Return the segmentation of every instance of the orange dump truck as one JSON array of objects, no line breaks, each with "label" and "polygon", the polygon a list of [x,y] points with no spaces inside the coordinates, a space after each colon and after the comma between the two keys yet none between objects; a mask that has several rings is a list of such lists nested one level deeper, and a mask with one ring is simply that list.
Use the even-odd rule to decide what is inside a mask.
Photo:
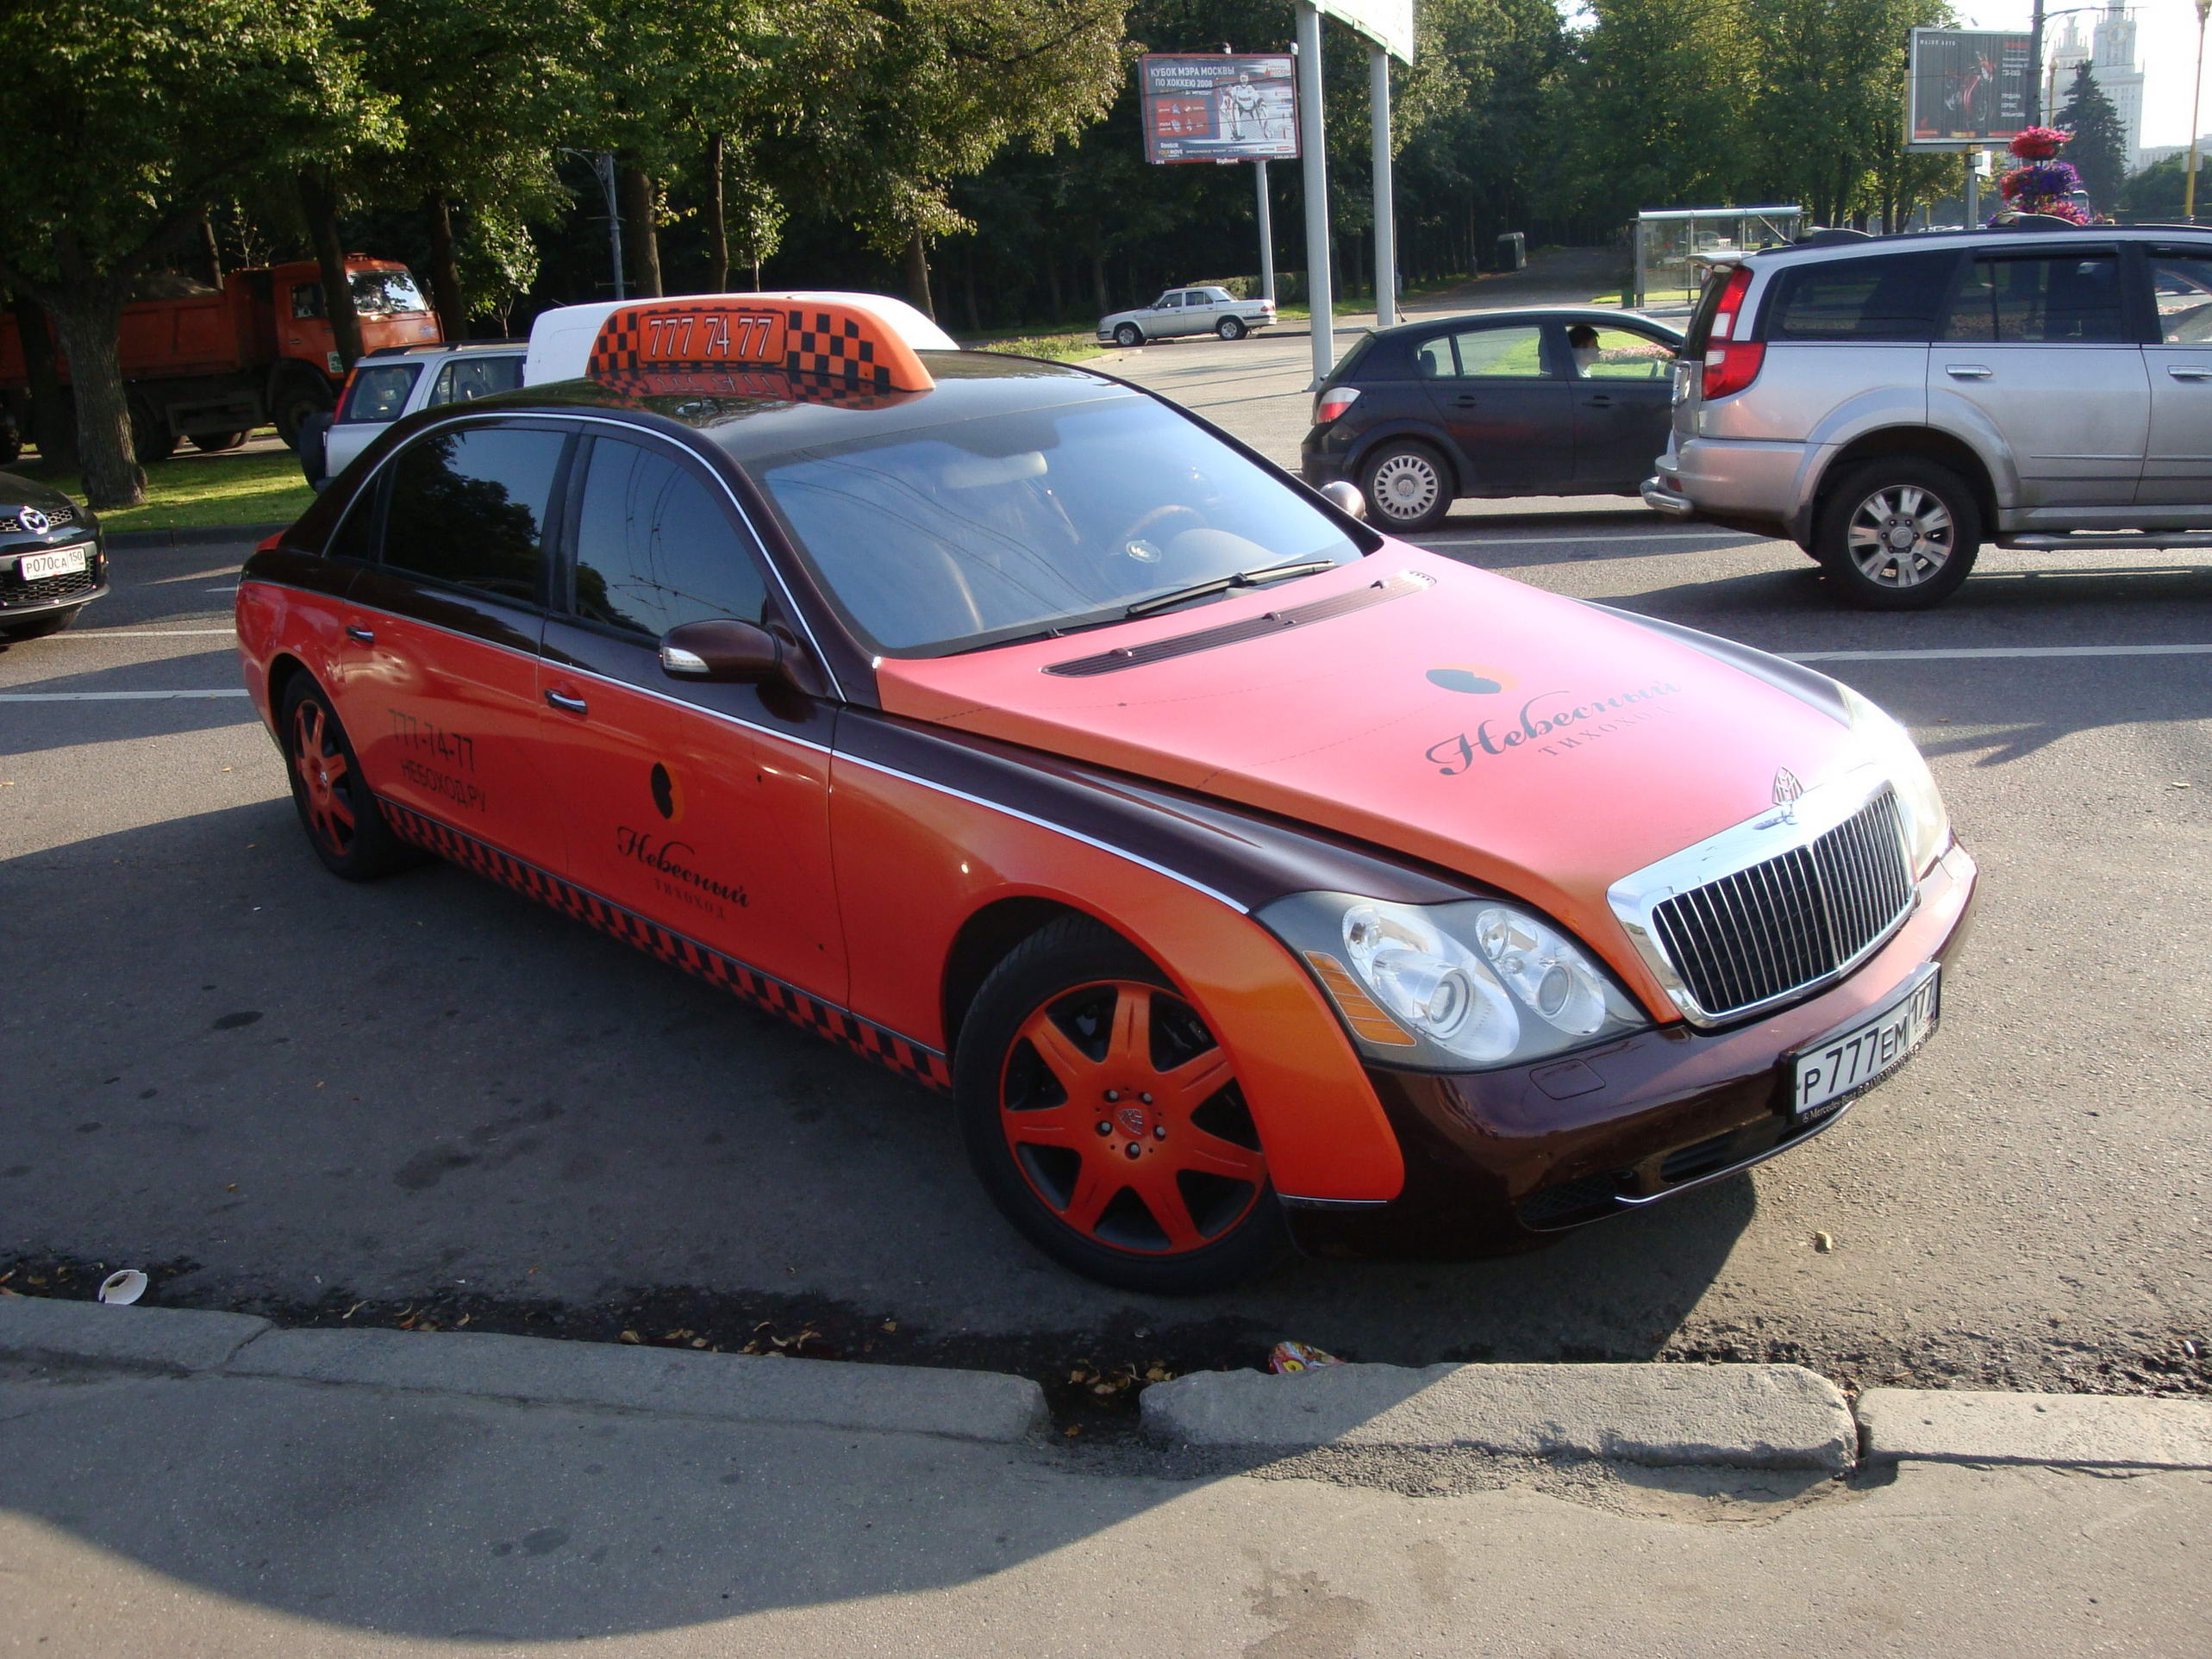
[{"label": "orange dump truck", "polygon": [[[165,458],[185,439],[209,452],[234,447],[251,428],[273,421],[288,445],[308,416],[333,408],[344,375],[318,264],[303,261],[228,272],[220,289],[167,278],[182,292],[131,302],[123,312],[120,345],[137,454],[141,462]],[[404,265],[351,254],[346,262],[365,349],[439,340],[440,323]],[[0,311],[0,393],[21,427],[29,384],[16,319]]]}]

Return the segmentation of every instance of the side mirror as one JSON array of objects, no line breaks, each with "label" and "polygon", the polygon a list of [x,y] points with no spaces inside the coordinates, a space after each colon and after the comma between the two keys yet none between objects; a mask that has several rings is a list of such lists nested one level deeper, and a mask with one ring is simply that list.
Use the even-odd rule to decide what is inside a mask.
[{"label": "side mirror", "polygon": [[1347,481],[1338,480],[1322,486],[1319,493],[1341,511],[1357,519],[1365,520],[1368,513],[1364,496],[1357,486]]},{"label": "side mirror", "polygon": [[782,648],[773,635],[756,623],[734,619],[715,619],[686,623],[669,630],[659,642],[659,658],[664,671],[672,677],[713,683],[757,683],[775,677],[781,664]]}]

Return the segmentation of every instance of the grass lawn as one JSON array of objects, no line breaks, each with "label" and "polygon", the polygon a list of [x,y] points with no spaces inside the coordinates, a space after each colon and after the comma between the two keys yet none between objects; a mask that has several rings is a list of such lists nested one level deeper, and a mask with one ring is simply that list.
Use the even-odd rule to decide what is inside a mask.
[{"label": "grass lawn", "polygon": [[[263,523],[289,523],[316,498],[303,480],[297,456],[288,450],[244,454],[203,454],[188,450],[146,467],[147,497],[143,506],[101,512],[102,527],[111,533]],[[83,500],[81,479],[75,471],[52,471],[34,465],[16,469]]]},{"label": "grass lawn", "polygon": [[971,338],[959,342],[964,348],[1072,362],[1080,361],[1101,354],[1104,349],[1089,329],[1059,333],[1015,335],[995,335]]}]

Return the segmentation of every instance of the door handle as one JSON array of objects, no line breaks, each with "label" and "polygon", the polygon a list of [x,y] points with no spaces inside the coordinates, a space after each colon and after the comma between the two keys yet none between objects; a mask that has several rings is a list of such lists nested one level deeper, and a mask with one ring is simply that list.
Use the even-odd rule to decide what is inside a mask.
[{"label": "door handle", "polygon": [[1462,409],[1472,409],[1478,406],[1478,399],[1472,395],[1462,394],[1453,399],[1453,407]]},{"label": "door handle", "polygon": [[1602,409],[1608,409],[1614,406],[1614,401],[1609,396],[1601,394],[1591,396],[1585,400],[1585,407]]},{"label": "door handle", "polygon": [[2212,366],[2169,365],[2167,371],[2171,377],[2178,379],[2196,380],[2212,378]]},{"label": "door handle", "polygon": [[375,637],[372,629],[348,623],[344,628],[345,634],[350,639],[362,644],[372,644]]},{"label": "door handle", "polygon": [[1957,364],[1946,365],[1946,372],[1954,377],[1962,378],[1985,378],[1990,377],[1992,371],[1988,366],[1968,364]]},{"label": "door handle", "polygon": [[553,708],[564,712],[580,715],[587,713],[588,704],[585,699],[548,689],[543,694],[546,702]]}]

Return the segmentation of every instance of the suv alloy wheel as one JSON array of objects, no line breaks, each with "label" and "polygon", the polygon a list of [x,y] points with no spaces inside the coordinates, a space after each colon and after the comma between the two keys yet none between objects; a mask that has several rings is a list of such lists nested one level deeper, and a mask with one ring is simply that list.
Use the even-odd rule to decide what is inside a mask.
[{"label": "suv alloy wheel", "polygon": [[1897,610],[1932,608],[1962,586],[1977,558],[1981,534],[1979,506],[1967,483],[1950,469],[1915,457],[1902,455],[1870,460],[1849,469],[1828,494],[1816,527],[1813,553],[1853,604],[1867,608]]}]

